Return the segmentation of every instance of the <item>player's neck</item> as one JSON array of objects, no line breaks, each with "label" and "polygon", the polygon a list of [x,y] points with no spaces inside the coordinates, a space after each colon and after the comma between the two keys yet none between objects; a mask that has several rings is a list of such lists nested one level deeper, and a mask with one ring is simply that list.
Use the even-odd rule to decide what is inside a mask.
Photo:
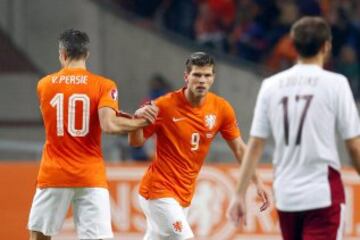
[{"label": "player's neck", "polygon": [[65,63],[63,67],[65,68],[69,68],[86,69],[86,62],[83,60],[71,60],[73,61],[69,61]]},{"label": "player's neck", "polygon": [[301,56],[298,60],[299,65],[300,64],[317,65],[321,67],[325,66],[324,65],[324,57],[320,54],[317,55],[313,57],[307,58],[301,58]]},{"label": "player's neck", "polygon": [[199,97],[194,96],[189,89],[185,89],[184,94],[186,99],[190,104],[190,105],[194,107],[198,107],[202,105],[203,104],[205,100],[205,96]]}]

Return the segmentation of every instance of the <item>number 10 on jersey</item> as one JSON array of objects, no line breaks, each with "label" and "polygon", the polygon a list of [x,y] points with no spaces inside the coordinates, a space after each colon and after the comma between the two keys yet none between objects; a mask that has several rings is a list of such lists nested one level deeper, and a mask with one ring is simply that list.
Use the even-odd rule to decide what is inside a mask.
[{"label": "number 10 on jersey", "polygon": [[[82,137],[88,134],[89,130],[89,125],[90,105],[90,101],[88,96],[84,94],[72,94],[68,100],[68,119],[67,130],[70,135],[74,137]],[[57,93],[50,102],[51,106],[56,108],[57,130],[57,136],[64,136],[64,93]],[[75,112],[77,102],[82,102],[82,125],[81,129],[75,129],[76,110]]]}]

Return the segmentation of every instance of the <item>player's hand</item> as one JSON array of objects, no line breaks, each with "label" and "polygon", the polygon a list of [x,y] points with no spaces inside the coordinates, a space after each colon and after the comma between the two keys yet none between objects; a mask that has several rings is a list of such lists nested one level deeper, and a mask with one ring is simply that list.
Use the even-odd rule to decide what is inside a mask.
[{"label": "player's hand", "polygon": [[257,194],[260,199],[261,199],[262,203],[262,205],[260,207],[260,212],[265,211],[268,207],[269,209],[270,203],[269,196],[267,192],[266,192],[263,184],[261,183],[256,185],[257,190]]},{"label": "player's hand", "polygon": [[227,218],[231,221],[237,226],[242,222],[245,227],[246,225],[246,206],[245,197],[240,195],[236,195],[233,199],[227,211]]},{"label": "player's hand", "polygon": [[152,104],[145,105],[135,111],[134,116],[137,118],[142,118],[146,119],[149,123],[154,123],[156,120],[157,116],[159,112],[159,109],[155,104],[151,103]]}]

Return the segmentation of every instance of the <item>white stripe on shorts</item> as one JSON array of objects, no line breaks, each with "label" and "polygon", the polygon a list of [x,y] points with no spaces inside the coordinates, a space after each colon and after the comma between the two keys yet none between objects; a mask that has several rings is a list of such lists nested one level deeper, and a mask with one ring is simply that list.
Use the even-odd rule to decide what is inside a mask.
[{"label": "white stripe on shorts", "polygon": [[346,205],[344,204],[340,204],[340,220],[338,229],[337,234],[336,240],[343,240],[343,237],[345,233],[345,219]]}]

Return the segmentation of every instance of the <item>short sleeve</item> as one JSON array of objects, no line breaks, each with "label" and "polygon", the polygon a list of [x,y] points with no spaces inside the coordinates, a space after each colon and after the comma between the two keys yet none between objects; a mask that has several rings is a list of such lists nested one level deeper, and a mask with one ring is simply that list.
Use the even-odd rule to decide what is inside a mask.
[{"label": "short sleeve", "polygon": [[337,100],[336,116],[337,126],[339,133],[343,139],[350,139],[360,135],[360,122],[358,112],[353,95],[350,88],[349,83],[345,77],[337,90],[338,95]]},{"label": "short sleeve", "polygon": [[264,81],[261,86],[257,99],[254,112],[250,133],[250,135],[255,137],[266,138],[270,135],[270,131],[271,131],[269,119],[268,117],[269,101],[267,98],[266,81]]},{"label": "short sleeve", "polygon": [[101,90],[100,97],[99,101],[98,108],[107,107],[113,108],[116,112],[117,111],[119,110],[118,99],[118,92],[116,84],[112,81],[108,80],[105,80],[102,85]]},{"label": "short sleeve", "polygon": [[220,128],[220,132],[222,136],[225,140],[232,140],[240,136],[240,132],[234,109],[232,107],[228,102],[224,101],[222,115],[223,120]]}]

